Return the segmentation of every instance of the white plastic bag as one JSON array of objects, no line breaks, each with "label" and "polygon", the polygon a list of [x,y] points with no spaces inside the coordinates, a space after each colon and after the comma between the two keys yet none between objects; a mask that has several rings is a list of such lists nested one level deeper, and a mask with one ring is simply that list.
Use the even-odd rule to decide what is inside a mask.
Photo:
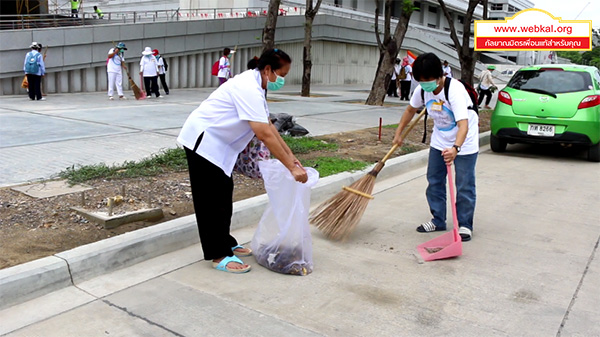
[{"label": "white plastic bag", "polygon": [[309,180],[303,184],[295,181],[288,169],[279,160],[273,159],[258,162],[269,199],[269,204],[263,215],[253,238],[251,246],[253,254],[260,265],[277,272],[296,275],[306,275],[312,272],[313,267],[312,254],[312,242],[308,220],[310,203],[311,187],[315,185],[319,178],[318,172],[312,168],[306,168]]}]

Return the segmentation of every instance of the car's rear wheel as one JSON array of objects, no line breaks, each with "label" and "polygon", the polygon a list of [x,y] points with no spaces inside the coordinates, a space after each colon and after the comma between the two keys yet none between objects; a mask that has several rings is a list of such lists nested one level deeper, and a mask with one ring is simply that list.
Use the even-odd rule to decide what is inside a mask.
[{"label": "car's rear wheel", "polygon": [[600,141],[599,143],[588,148],[588,161],[595,162],[600,162]]},{"label": "car's rear wheel", "polygon": [[490,135],[490,144],[492,151],[497,152],[503,152],[505,151],[507,146],[507,142],[494,135]]}]

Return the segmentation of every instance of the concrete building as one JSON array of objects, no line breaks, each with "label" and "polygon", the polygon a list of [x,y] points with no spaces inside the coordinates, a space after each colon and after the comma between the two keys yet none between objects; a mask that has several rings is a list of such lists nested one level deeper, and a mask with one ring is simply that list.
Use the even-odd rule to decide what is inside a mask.
[{"label": "concrete building", "polygon": [[[247,61],[260,53],[262,29],[266,18],[260,15],[252,17],[226,15],[235,13],[242,14],[249,7],[257,6],[265,9],[268,2],[257,0],[202,0],[203,4],[214,5],[206,11],[210,13],[226,6],[223,16],[196,16],[190,11],[176,14],[172,7],[199,6],[191,0],[168,4],[161,0],[110,0],[105,7],[102,1],[95,1],[107,14],[113,10],[109,6],[143,6],[152,3],[157,6],[172,6],[168,17],[152,18],[152,10],[135,12],[139,21],[98,19],[93,26],[0,31],[0,94],[25,94],[21,87],[23,59],[32,40],[51,46],[46,60],[47,72],[44,83],[47,92],[106,91],[106,55],[113,41],[124,41],[129,49],[126,55],[130,72],[137,75],[140,52],[147,46],[159,49],[169,62],[168,80],[171,88],[207,87],[216,86],[216,78],[210,75],[210,66],[218,58],[223,47],[239,47],[234,62],[234,72],[243,70]],[[358,10],[326,0],[313,26],[313,84],[333,84],[372,83],[379,56],[373,29],[374,9],[367,0],[351,2]],[[435,52],[441,59],[447,59],[458,75],[460,65],[450,39],[446,19],[434,0],[420,1],[404,40],[400,57],[410,50],[416,53]],[[296,85],[301,82],[304,15],[287,15],[279,17],[276,33],[277,44],[294,58],[292,73],[285,80]],[[467,0],[446,1],[459,25]],[[283,6],[296,14],[302,14],[301,5],[304,1],[283,1]],[[477,8],[476,17],[482,16],[482,8]],[[477,73],[484,68],[479,63],[476,68]],[[95,3],[85,3],[91,7]]]}]

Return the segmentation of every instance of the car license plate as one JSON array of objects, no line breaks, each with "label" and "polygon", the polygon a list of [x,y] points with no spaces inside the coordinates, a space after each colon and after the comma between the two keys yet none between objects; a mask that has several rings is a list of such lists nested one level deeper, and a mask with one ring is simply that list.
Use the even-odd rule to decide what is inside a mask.
[{"label": "car license plate", "polygon": [[527,134],[530,135],[534,136],[538,136],[553,137],[555,134],[555,126],[553,125],[530,124],[529,124],[528,126],[528,130]]}]

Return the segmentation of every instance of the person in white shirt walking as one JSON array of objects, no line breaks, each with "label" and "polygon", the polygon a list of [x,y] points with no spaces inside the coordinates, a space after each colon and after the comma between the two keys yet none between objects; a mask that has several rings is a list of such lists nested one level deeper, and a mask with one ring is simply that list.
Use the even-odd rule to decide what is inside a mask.
[{"label": "person in white shirt walking", "polygon": [[123,42],[119,42],[116,47],[110,49],[108,53],[107,64],[108,90],[108,98],[113,101],[114,87],[116,87],[118,95],[120,99],[128,99],[123,95],[122,80],[122,68],[125,68],[124,61],[124,50],[127,50],[126,46]]},{"label": "person in white shirt walking", "polygon": [[415,90],[410,102],[401,119],[393,141],[394,144],[402,145],[401,133],[421,106],[425,106],[429,115],[434,119],[433,133],[431,137],[427,170],[427,176],[428,186],[426,190],[426,196],[433,219],[416,227],[417,231],[423,233],[446,230],[446,185],[447,165],[454,163],[456,174],[456,184],[457,190],[456,205],[459,228],[459,233],[463,241],[471,240],[473,228],[473,220],[476,201],[475,168],[479,150],[479,132],[478,128],[479,118],[473,107],[473,103],[462,82],[443,76],[440,59],[434,53],[427,53],[419,56],[413,64],[413,71],[414,77],[420,84]]},{"label": "person in white shirt walking", "polygon": [[219,86],[220,86],[228,80],[231,76],[231,67],[229,57],[231,50],[228,48],[224,48],[223,52],[223,56],[219,59],[219,69],[217,77],[219,78]]},{"label": "person in white shirt walking", "polygon": [[443,76],[452,78],[452,70],[447,60],[444,60],[442,69],[443,73]]},{"label": "person in white shirt walking", "polygon": [[483,71],[480,76],[479,93],[479,100],[478,105],[480,106],[483,101],[485,95],[486,97],[485,109],[492,109],[489,105],[492,97],[492,88],[497,87],[493,80],[492,73],[496,68],[494,65],[489,65],[486,70]]},{"label": "person in white shirt walking", "polygon": [[239,154],[249,143],[254,136],[263,142],[273,155],[283,163],[295,180],[304,183],[308,180],[306,171],[283,140],[274,126],[270,121],[265,92],[278,90],[283,86],[291,65],[291,57],[279,49],[268,49],[261,55],[256,69],[245,71],[220,86],[190,114],[183,126],[177,140],[184,147],[187,157],[196,219],[205,260],[212,260],[214,269],[232,273],[244,273],[252,268],[236,256],[250,256],[252,251],[239,245],[235,238],[230,234],[233,184],[232,172]]},{"label": "person in white shirt walking", "polygon": [[158,88],[158,63],[150,47],[145,47],[145,49],[142,53],[143,57],[142,55],[140,62],[140,75],[142,75],[144,80],[144,84],[147,94],[147,98],[151,98],[153,92],[157,98],[161,98]]},{"label": "person in white shirt walking", "polygon": [[157,60],[158,64],[158,75],[160,79],[162,87],[165,92],[166,95],[169,95],[169,88],[166,81],[166,73],[168,66],[168,64],[163,57],[162,57],[157,49],[153,49],[153,54]]},{"label": "person in white shirt walking", "polygon": [[411,84],[413,78],[412,73],[412,68],[409,63],[408,57],[405,57],[402,62],[400,72],[399,70],[400,86],[400,100],[409,100]]}]

